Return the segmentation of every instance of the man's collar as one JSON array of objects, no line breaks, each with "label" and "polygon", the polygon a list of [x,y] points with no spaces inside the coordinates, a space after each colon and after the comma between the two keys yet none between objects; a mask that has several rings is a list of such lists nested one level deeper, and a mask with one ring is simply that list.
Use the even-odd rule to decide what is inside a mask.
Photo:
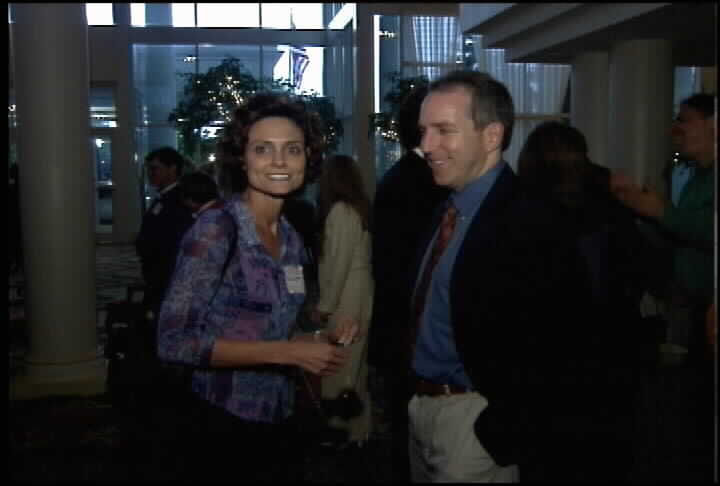
[{"label": "man's collar", "polygon": [[158,196],[162,196],[171,190],[176,186],[178,185],[178,181],[175,182],[167,186],[160,191],[158,192]]},{"label": "man's collar", "polygon": [[204,204],[194,212],[193,213],[193,217],[196,218],[204,211],[213,205],[217,200],[218,199],[212,199]]}]

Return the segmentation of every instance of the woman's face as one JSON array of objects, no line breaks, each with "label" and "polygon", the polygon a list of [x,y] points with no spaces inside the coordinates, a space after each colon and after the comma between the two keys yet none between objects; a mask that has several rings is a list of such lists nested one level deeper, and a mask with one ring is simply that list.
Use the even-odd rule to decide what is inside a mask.
[{"label": "woman's face", "polygon": [[254,191],[274,197],[287,195],[300,187],[304,179],[307,158],[304,135],[300,127],[292,120],[282,117],[268,117],[258,121],[250,128],[245,153],[246,168],[248,183],[248,190]]}]

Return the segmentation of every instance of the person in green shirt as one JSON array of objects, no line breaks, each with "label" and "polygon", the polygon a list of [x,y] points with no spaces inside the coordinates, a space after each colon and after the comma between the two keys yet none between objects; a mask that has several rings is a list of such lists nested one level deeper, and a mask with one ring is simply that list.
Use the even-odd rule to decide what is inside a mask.
[{"label": "person in green shirt", "polygon": [[682,190],[676,206],[656,192],[641,188],[631,183],[622,173],[613,173],[611,183],[613,192],[621,202],[635,211],[638,215],[655,221],[674,240],[673,265],[673,278],[678,288],[678,297],[690,310],[692,326],[699,327],[689,329],[688,352],[697,344],[699,350],[703,349],[701,337],[703,317],[709,307],[714,295],[714,254],[715,180],[714,175],[716,155],[715,148],[715,110],[716,96],[708,94],[695,94],[683,101],[673,127],[678,150],[682,157],[697,162],[695,173]]}]

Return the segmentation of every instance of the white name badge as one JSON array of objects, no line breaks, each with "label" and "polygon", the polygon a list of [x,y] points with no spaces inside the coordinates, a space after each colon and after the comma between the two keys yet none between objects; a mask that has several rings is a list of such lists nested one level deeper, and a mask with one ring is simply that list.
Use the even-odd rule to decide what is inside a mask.
[{"label": "white name badge", "polygon": [[298,265],[289,265],[283,267],[286,283],[288,290],[291,294],[305,294],[305,286],[302,266]]}]

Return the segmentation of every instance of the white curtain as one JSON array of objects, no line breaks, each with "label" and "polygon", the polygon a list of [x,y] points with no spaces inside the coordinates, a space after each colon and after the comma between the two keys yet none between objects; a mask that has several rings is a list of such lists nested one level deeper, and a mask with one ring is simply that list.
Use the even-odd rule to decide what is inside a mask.
[{"label": "white curtain", "polygon": [[505,63],[505,49],[483,49],[482,44],[482,36],[472,36],[473,46],[476,62],[474,69],[486,72],[506,85],[514,101],[516,116],[511,144],[504,154],[505,159],[515,170],[517,166],[517,158],[524,142],[533,128],[547,119],[560,117],[567,90],[571,69],[570,65],[527,63]]},{"label": "white curtain", "polygon": [[403,17],[401,21],[402,25],[403,64],[402,75],[407,77],[424,75],[431,80],[435,79],[450,71],[459,68],[455,62],[458,54],[461,50],[461,34],[456,17],[438,17],[414,16],[412,17]]}]

